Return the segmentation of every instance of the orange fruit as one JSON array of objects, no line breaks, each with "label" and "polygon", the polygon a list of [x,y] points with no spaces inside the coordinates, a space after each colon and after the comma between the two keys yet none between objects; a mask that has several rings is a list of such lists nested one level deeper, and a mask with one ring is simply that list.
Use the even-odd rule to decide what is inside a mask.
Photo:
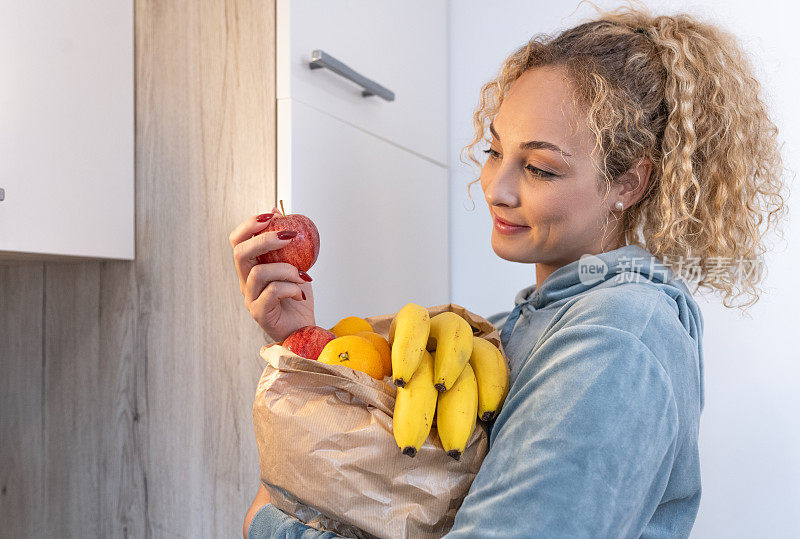
[{"label": "orange fruit", "polygon": [[373,332],[374,330],[368,322],[362,318],[355,316],[350,316],[342,319],[330,329],[337,337],[348,335],[353,335],[357,333],[366,331]]},{"label": "orange fruit", "polygon": [[336,365],[343,365],[359,371],[364,372],[375,379],[382,380],[383,376],[383,360],[380,354],[367,338],[355,335],[347,335],[333,339],[327,343],[320,353],[318,361],[322,363]]},{"label": "orange fruit", "polygon": [[389,343],[383,336],[375,332],[365,332],[358,332],[356,335],[368,339],[375,348],[380,354],[383,361],[383,372],[384,376],[392,376],[391,349]]}]

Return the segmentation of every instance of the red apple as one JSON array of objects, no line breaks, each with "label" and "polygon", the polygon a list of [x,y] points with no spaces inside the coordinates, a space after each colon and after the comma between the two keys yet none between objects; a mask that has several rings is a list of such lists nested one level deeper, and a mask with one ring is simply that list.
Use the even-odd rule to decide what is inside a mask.
[{"label": "red apple", "polygon": [[317,360],[322,350],[328,342],[336,338],[336,335],[327,329],[314,325],[307,325],[298,329],[291,334],[283,341],[282,345],[298,355],[308,359]]},{"label": "red apple", "polygon": [[266,263],[285,262],[297,267],[301,271],[307,272],[317,260],[319,252],[320,240],[318,231],[312,220],[306,216],[299,214],[280,215],[276,214],[269,221],[265,229],[255,235],[272,231],[292,230],[298,233],[285,247],[265,253],[257,257],[258,264]]}]

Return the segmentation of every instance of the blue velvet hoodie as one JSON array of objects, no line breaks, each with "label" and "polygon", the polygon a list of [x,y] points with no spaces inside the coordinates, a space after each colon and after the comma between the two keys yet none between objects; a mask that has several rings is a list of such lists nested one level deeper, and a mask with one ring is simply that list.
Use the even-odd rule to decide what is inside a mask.
[{"label": "blue velvet hoodie", "polygon": [[[556,537],[659,538],[688,537],[697,514],[701,493],[698,441],[700,415],[705,404],[702,351],[703,317],[686,284],[644,248],[631,245],[569,263],[550,274],[539,288],[534,284],[516,294],[514,309],[487,318],[498,327],[511,368],[510,389],[502,410],[490,427],[489,450],[446,538],[552,538]],[[249,528],[248,538],[275,537],[327,538],[340,536],[311,528],[267,503],[258,511]]]}]

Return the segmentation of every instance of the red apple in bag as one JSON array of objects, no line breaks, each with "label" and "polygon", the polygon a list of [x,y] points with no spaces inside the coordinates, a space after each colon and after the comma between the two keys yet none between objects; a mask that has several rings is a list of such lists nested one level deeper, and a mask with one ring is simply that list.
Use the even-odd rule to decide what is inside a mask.
[{"label": "red apple in bag", "polygon": [[321,352],[325,345],[337,336],[327,329],[314,325],[307,325],[298,329],[291,334],[283,341],[282,345],[298,355],[308,359],[317,360]]},{"label": "red apple in bag", "polygon": [[306,216],[299,214],[280,215],[276,214],[269,221],[265,229],[254,235],[272,231],[296,231],[297,235],[284,247],[258,256],[256,261],[260,264],[266,263],[285,262],[297,267],[301,271],[307,272],[311,268],[318,258],[320,245],[320,239],[318,231],[312,220]]}]

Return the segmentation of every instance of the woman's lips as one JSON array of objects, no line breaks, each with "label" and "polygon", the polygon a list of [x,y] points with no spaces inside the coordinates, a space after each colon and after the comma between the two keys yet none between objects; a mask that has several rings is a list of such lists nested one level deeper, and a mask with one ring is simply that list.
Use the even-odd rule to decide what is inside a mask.
[{"label": "woman's lips", "polygon": [[494,227],[498,232],[506,234],[511,234],[519,232],[525,230],[529,228],[528,226],[512,225],[502,220],[496,216],[493,215]]}]

